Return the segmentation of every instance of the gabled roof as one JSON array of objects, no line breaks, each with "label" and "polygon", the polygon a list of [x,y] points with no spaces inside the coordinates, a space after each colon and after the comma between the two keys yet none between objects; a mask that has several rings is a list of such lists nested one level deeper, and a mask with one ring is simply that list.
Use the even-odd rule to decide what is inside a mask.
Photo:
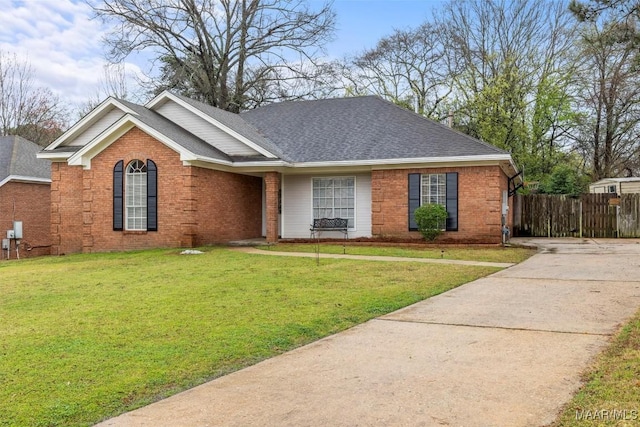
[{"label": "gabled roof", "polygon": [[0,186],[9,180],[41,182],[50,182],[51,170],[50,162],[36,158],[36,154],[42,149],[38,145],[19,136],[0,136]]},{"label": "gabled roof", "polygon": [[285,157],[295,162],[324,162],[390,159],[432,158],[509,155],[504,151],[397,106],[376,96],[359,97],[306,101],[295,101],[271,104],[257,109],[241,113],[241,117],[254,126],[272,142],[281,149]]},{"label": "gabled roof", "polygon": [[[366,168],[370,167],[406,164],[439,164],[465,162],[497,162],[515,174],[515,167],[509,153],[374,96],[305,101],[293,101],[272,104],[239,114],[234,114],[170,92],[163,92],[144,106],[121,100],[109,98],[39,154],[40,158],[65,159],[71,164],[89,166],[91,158],[133,126],[137,126],[179,153],[183,161],[239,167],[321,168],[350,166]],[[255,155],[225,152],[225,144],[214,146],[214,142],[207,139],[209,130],[223,133]],[[167,114],[169,110],[163,109],[167,102],[175,103],[199,120],[190,121],[175,113]],[[113,108],[119,109],[123,115],[113,115]],[[79,149],[69,145],[82,145]],[[84,144],[72,144],[81,140]]]}]

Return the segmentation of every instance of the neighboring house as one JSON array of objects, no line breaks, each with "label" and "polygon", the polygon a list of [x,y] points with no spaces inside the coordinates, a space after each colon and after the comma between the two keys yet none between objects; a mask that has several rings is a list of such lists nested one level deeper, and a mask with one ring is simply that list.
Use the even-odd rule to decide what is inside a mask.
[{"label": "neighboring house", "polygon": [[[420,239],[411,213],[422,203],[443,203],[449,213],[444,241],[495,243],[501,242],[501,208],[516,170],[510,154],[373,96],[323,100],[276,103],[237,115],[165,91],[143,107],[110,97],[38,155],[52,161],[52,208],[53,254],[161,247],[189,247],[266,236],[266,240],[309,238],[312,218],[339,217],[349,219],[348,238]],[[324,232],[321,237],[342,237],[340,233]]]},{"label": "neighboring house", "polygon": [[[13,229],[13,221],[22,221],[23,237],[20,241],[19,252],[20,257],[49,254],[51,241],[50,202],[50,183],[51,167],[50,162],[36,158],[41,149],[38,145],[18,136],[0,136],[0,238],[4,240],[7,236],[7,230]],[[16,240],[10,240],[11,246],[10,258],[16,258]],[[0,255],[0,259],[7,259],[7,251],[3,250]]]},{"label": "neighboring house", "polygon": [[640,193],[640,177],[628,177],[624,178],[606,178],[593,183],[589,185],[589,193],[609,193],[616,194],[619,196],[623,194]]}]

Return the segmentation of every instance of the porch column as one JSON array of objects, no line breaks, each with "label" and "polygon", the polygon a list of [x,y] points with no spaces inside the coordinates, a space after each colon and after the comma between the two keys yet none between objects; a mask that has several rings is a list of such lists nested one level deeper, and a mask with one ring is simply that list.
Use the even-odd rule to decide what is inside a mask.
[{"label": "porch column", "polygon": [[279,199],[280,175],[278,172],[268,172],[264,175],[266,199],[266,239],[268,243],[277,242],[278,238],[278,224],[279,210],[278,203]]}]

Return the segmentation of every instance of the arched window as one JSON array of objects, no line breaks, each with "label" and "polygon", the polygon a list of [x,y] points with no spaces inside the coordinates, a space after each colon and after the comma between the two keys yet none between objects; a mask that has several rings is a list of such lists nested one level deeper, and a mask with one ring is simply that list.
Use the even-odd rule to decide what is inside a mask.
[{"label": "arched window", "polygon": [[153,160],[147,160],[146,164],[140,160],[133,160],[124,168],[123,161],[118,161],[114,167],[113,184],[113,229],[119,231],[123,229],[137,231],[157,231],[157,168]]},{"label": "arched window", "polygon": [[125,182],[125,221],[127,230],[147,230],[147,167],[141,160],[133,160],[128,165],[126,169]]}]

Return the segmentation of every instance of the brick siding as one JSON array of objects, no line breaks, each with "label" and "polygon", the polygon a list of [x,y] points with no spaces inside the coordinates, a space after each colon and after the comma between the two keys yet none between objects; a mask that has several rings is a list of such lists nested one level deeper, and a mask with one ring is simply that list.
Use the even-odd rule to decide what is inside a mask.
[{"label": "brick siding", "polygon": [[[260,236],[261,222],[261,178],[205,169],[183,165],[178,153],[135,127],[91,159],[91,169],[57,163],[52,170],[52,212],[56,211],[52,218],[53,254],[77,252],[114,251],[162,247],[190,247]],[[113,231],[113,166],[122,159],[125,166],[134,159],[155,161],[158,171],[158,231]]]},{"label": "brick siding", "polygon": [[[0,188],[0,239],[6,238],[6,231],[13,228],[13,220],[22,221],[23,233],[19,249],[20,258],[35,256],[46,255],[50,253],[51,238],[50,229],[51,225],[50,216],[50,185],[43,183],[26,183],[9,181]],[[10,258],[14,260],[16,256],[14,240],[11,249]],[[7,259],[6,251],[2,251],[0,259]]]},{"label": "brick siding", "polygon": [[[501,217],[502,191],[507,189],[508,182],[506,176],[499,166],[480,166],[476,167],[403,169],[391,170],[372,170],[372,233],[375,237],[388,238],[421,238],[420,232],[408,232],[408,174],[413,173],[431,174],[438,173],[458,172],[458,231],[445,232],[439,239],[443,241],[455,241],[473,243],[501,243]],[[512,215],[508,215],[510,225]]]}]

